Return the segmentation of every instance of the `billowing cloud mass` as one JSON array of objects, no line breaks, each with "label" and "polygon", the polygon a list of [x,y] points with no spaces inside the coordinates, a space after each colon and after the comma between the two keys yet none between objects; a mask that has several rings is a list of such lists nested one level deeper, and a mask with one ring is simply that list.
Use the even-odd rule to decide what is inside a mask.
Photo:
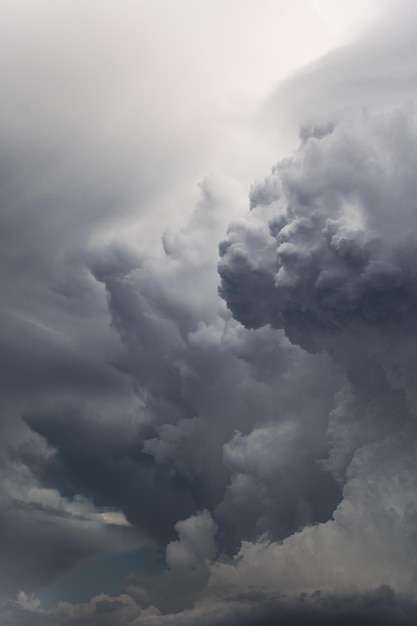
[{"label": "billowing cloud mass", "polygon": [[[120,5],[105,1],[97,29],[93,4],[40,2],[36,15],[23,3],[5,3],[4,14],[13,69],[1,61],[6,98],[0,126],[2,175],[0,278],[4,303],[0,333],[1,393],[0,452],[0,622],[6,626],[185,626],[189,625],[410,626],[417,620],[416,578],[417,574],[417,122],[415,41],[417,15],[412,2],[367,4],[372,22],[356,37],[282,81],[283,74],[325,51],[325,24],[337,24],[334,3],[300,1],[299,38],[309,40],[310,55],[292,52],[282,26],[283,48],[292,58],[272,72],[267,50],[255,58],[260,32],[271,47],[276,37],[268,25],[280,13],[283,25],[299,23],[284,3],[263,0],[260,11],[250,2],[201,5],[182,0],[175,11],[165,2]],[[234,24],[237,46],[248,63],[247,80],[237,79],[241,66],[228,37]],[[209,61],[214,32],[220,44]]]}]

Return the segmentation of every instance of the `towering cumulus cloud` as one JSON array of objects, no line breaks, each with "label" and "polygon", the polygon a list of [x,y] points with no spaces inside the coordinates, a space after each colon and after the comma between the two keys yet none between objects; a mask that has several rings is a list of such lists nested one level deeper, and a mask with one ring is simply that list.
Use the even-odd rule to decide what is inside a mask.
[{"label": "towering cumulus cloud", "polygon": [[[251,187],[250,212],[231,221],[226,240],[221,236],[242,201],[241,192],[230,180],[209,177],[201,186],[201,199],[182,230],[165,232],[162,254],[137,258],[116,247],[91,258],[92,273],[106,288],[112,321],[125,345],[127,364],[140,405],[128,422],[113,418],[102,424],[98,418],[74,409],[26,412],[25,421],[48,444],[51,453],[23,457],[45,486],[123,511],[128,521],[164,549],[164,564],[158,573],[130,571],[124,594],[95,596],[86,603],[61,602],[46,612],[30,595],[20,595],[18,603],[7,609],[22,620],[33,614],[43,624],[146,624],[412,624],[417,616],[415,600],[417,485],[416,313],[417,303],[416,218],[417,114],[412,106],[359,113],[301,133],[300,146],[292,156],[279,162],[265,180]],[[214,251],[221,239],[219,267]],[[198,281],[208,286],[204,293],[195,288]],[[222,299],[217,298],[218,269]]]},{"label": "towering cumulus cloud", "polygon": [[[67,76],[79,98],[68,102],[54,86],[64,59],[67,64],[84,3],[62,1],[63,12],[42,0],[40,13],[25,25],[34,38],[45,29],[45,51],[34,52],[34,71],[50,96],[33,94],[35,117],[31,120],[9,102],[0,133],[14,148],[11,164],[0,147],[4,172],[0,280],[7,299],[0,329],[1,401],[0,473],[0,624],[7,626],[407,626],[417,624],[417,148],[415,7],[405,0],[394,20],[393,3],[382,3],[385,13],[365,34],[283,82],[251,123],[250,87],[232,97],[226,88],[242,63],[227,56],[231,26],[238,22],[243,41],[266,23],[268,13],[289,3],[262,0],[262,12],[247,0],[233,3],[178,0],[174,10],[168,2],[104,3],[101,31],[115,34],[114,59],[94,29],[95,11],[85,13],[88,28],[79,32],[80,69]],[[347,4],[299,1],[305,12],[319,6],[331,23]],[[209,59],[215,33],[219,42],[214,73]],[[9,28],[22,23],[8,2]],[[25,65],[32,53],[25,46],[17,66]],[[56,101],[55,118],[42,104]],[[22,228],[34,212],[36,225]],[[50,123],[50,143],[41,137]],[[52,32],[49,15],[61,34]]]},{"label": "towering cumulus cloud", "polygon": [[[401,590],[412,592],[416,573],[414,528],[416,505],[416,434],[417,254],[416,221],[417,114],[413,106],[376,112],[366,111],[336,123],[302,133],[300,146],[293,156],[278,163],[264,182],[254,185],[251,192],[251,212],[247,219],[231,224],[227,238],[220,246],[221,293],[236,318],[249,329],[268,325],[284,331],[290,342],[311,353],[326,352],[344,373],[345,383],[336,396],[328,427],[329,455],[324,464],[343,486],[343,498],[330,521],[287,538],[281,546],[245,546],[233,573],[244,578],[259,558],[259,576],[275,568],[275,581],[282,575],[280,589],[333,588],[360,584],[370,586],[385,582]],[[220,575],[230,567],[219,566]]]}]

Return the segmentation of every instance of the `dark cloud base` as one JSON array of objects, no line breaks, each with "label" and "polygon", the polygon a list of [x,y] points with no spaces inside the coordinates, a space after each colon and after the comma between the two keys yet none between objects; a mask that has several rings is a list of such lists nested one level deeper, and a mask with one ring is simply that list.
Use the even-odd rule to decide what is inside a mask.
[{"label": "dark cloud base", "polygon": [[163,614],[141,615],[140,607],[129,606],[131,612],[129,616],[123,613],[123,600],[106,596],[99,598],[92,611],[85,612],[82,619],[77,611],[77,605],[62,607],[60,611],[48,614],[22,608],[12,603],[3,606],[0,611],[3,626],[69,626],[73,625],[94,626],[132,626],[137,623],[146,626],[221,626],[225,623],[229,626],[412,626],[417,618],[417,604],[413,601],[397,595],[387,586],[382,586],[373,591],[365,593],[348,595],[325,595],[317,591],[311,595],[305,594],[295,599],[266,597],[260,592],[255,591],[238,598],[230,598],[226,601],[218,600],[201,608],[174,614]]},{"label": "dark cloud base", "polygon": [[277,626],[281,624],[285,626],[392,626],[396,624],[407,626],[415,623],[417,616],[417,606],[415,602],[399,598],[395,594],[389,587],[383,586],[375,591],[367,594],[347,596],[326,596],[317,592],[312,597],[307,595],[300,599],[286,603],[272,603],[259,610],[254,610],[255,615],[250,615],[235,623],[244,626],[254,626],[258,624],[262,626]]}]

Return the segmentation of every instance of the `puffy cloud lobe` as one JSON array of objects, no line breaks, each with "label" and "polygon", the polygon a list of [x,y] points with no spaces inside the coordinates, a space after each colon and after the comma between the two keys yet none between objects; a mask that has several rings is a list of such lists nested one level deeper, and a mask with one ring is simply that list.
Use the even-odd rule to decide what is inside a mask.
[{"label": "puffy cloud lobe", "polygon": [[166,549],[166,562],[171,569],[174,569],[186,567],[190,568],[199,563],[209,562],[213,560],[217,551],[216,545],[214,537],[216,530],[216,525],[209,512],[205,510],[185,520],[177,522],[175,526],[179,536],[179,540],[169,543]]},{"label": "puffy cloud lobe", "polygon": [[303,431],[303,427],[294,417],[292,421],[262,425],[253,429],[247,436],[237,432],[231,440],[224,445],[223,450],[224,463],[232,470],[232,477],[223,501],[218,507],[218,511],[232,520],[236,528],[249,521],[255,526],[258,537],[265,534],[282,538],[304,525],[305,521],[313,519],[322,520],[327,519],[331,507],[336,505],[340,495],[328,473],[322,471]]},{"label": "puffy cloud lobe", "polygon": [[226,463],[238,471],[246,471],[262,478],[267,476],[280,466],[286,465],[287,457],[291,455],[291,447],[296,436],[297,425],[290,422],[271,425],[255,429],[248,435],[244,436],[238,432],[224,447],[224,458]]},{"label": "puffy cloud lobe", "polygon": [[405,432],[362,447],[356,453],[349,469],[342,500],[335,510],[331,519],[324,523],[304,528],[280,542],[245,542],[231,563],[214,563],[210,583],[213,587],[230,585],[235,588],[248,591],[255,585],[272,592],[278,588],[284,593],[313,592],[318,589],[328,593],[351,589],[367,589],[383,584],[388,584],[400,592],[413,593],[417,564],[413,557],[415,546],[414,528],[416,507],[416,495],[415,428],[410,427]]},{"label": "puffy cloud lobe", "polygon": [[[221,244],[222,292],[232,310],[249,325],[256,327],[269,322],[276,327],[282,327],[301,344],[310,347],[307,337],[297,335],[297,328],[303,326],[313,333],[313,347],[321,348],[327,334],[352,329],[360,331],[364,326],[380,326],[394,318],[403,323],[416,305],[413,229],[417,218],[413,203],[416,182],[413,176],[416,160],[416,122],[414,109],[375,114],[365,114],[354,121],[340,122],[335,129],[322,137],[310,136],[292,158],[280,162],[263,185],[258,185],[252,192],[253,215],[247,223],[230,226],[228,240]],[[258,284],[258,302],[253,297]],[[401,215],[400,224],[396,218],[397,213]]]}]

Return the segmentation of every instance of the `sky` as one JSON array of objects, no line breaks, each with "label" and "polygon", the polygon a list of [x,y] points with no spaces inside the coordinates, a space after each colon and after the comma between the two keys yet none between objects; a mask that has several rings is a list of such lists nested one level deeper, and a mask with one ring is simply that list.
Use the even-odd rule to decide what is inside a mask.
[{"label": "sky", "polygon": [[8,626],[412,626],[417,620],[417,177],[417,5],[411,0],[127,0],[4,0],[0,5],[0,74],[2,101],[0,120],[0,286],[0,624]]}]

